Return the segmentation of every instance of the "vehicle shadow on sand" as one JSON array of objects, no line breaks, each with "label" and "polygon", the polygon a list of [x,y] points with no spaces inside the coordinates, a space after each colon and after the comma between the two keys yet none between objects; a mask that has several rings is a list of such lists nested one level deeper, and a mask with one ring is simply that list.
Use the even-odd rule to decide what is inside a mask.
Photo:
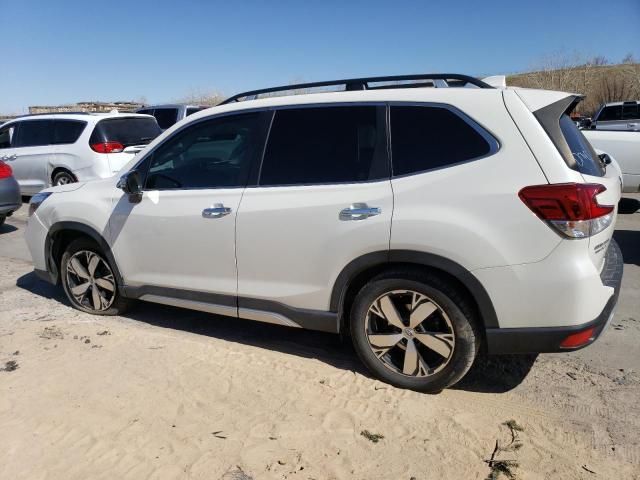
[{"label": "vehicle shadow on sand", "polygon": [[614,238],[618,244],[622,253],[624,264],[631,264],[640,265],[640,231],[634,230],[616,230],[614,233]]},{"label": "vehicle shadow on sand", "polygon": [[[270,350],[306,358],[316,359],[340,369],[352,371],[371,378],[372,376],[360,362],[349,339],[332,334],[280,326],[247,320],[242,320],[140,301],[121,318],[143,323],[156,327],[176,330]],[[453,388],[460,390],[487,393],[502,393],[513,389],[523,381],[533,365],[536,357],[524,356],[487,357],[480,356],[466,377]],[[50,299],[54,299],[70,307],[70,305],[61,288],[38,279],[32,271],[17,279],[17,286],[34,294]]]}]

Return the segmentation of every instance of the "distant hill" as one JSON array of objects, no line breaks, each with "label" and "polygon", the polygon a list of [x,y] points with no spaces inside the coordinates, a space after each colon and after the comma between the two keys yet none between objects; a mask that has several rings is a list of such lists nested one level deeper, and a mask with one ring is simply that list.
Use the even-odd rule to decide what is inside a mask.
[{"label": "distant hill", "polygon": [[550,67],[531,72],[511,75],[507,76],[507,85],[534,88],[565,91],[579,93],[586,96],[585,100],[576,109],[579,113],[592,116],[600,105],[607,102],[631,100],[640,100],[640,63],[624,63],[613,65],[605,65],[587,64],[557,68]]}]

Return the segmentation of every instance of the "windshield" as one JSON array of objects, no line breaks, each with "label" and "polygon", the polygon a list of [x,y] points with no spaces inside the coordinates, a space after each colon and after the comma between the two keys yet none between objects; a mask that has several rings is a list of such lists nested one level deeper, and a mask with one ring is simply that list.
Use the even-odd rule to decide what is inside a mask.
[{"label": "windshield", "polygon": [[89,144],[107,142],[116,142],[120,143],[126,147],[133,145],[145,145],[149,143],[162,132],[155,118],[129,117],[122,118],[111,118],[100,121],[96,126],[93,132]]}]

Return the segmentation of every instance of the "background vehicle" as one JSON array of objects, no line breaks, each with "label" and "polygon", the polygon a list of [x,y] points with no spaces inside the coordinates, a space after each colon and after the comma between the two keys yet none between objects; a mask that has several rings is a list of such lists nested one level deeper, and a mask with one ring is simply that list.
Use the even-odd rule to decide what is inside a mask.
[{"label": "background vehicle", "polygon": [[[440,74],[342,80],[272,88],[239,94],[219,106],[195,114],[153,142],[123,169],[122,178],[54,188],[34,197],[26,237],[37,274],[55,283],[60,281],[72,305],[85,312],[107,315],[121,313],[134,298],[282,325],[350,334],[360,359],[379,378],[399,387],[435,392],[457,382],[468,371],[480,349],[492,353],[525,353],[576,350],[592,343],[606,327],[616,304],[622,273],[622,257],[612,237],[621,184],[616,170],[606,168],[567,114],[579,99],[569,93],[492,87],[482,81],[462,75]],[[262,94],[339,85],[346,91],[255,99]]]},{"label": "background vehicle", "polygon": [[10,166],[0,160],[0,226],[4,223],[5,219],[21,206],[21,198],[18,184],[13,176]]},{"label": "background vehicle", "polygon": [[0,127],[0,159],[10,164],[23,195],[32,195],[47,187],[75,182],[109,177],[120,170],[130,159],[161,132],[154,118],[146,115],[113,113],[107,114],[50,114],[26,116],[9,121]]},{"label": "background vehicle", "polygon": [[625,102],[615,102],[602,105],[594,117],[591,124],[591,128],[601,130],[613,130],[640,131],[640,102],[636,101],[627,101]]},{"label": "background vehicle", "polygon": [[619,165],[623,176],[623,192],[636,192],[640,191],[640,132],[620,131],[590,130],[584,130],[583,133],[593,147],[606,153],[612,156]]},{"label": "background vehicle", "polygon": [[161,129],[165,130],[169,128],[179,121],[194,113],[210,107],[205,106],[201,106],[177,104],[165,104],[145,107],[136,111],[136,113],[151,115],[155,117]]}]

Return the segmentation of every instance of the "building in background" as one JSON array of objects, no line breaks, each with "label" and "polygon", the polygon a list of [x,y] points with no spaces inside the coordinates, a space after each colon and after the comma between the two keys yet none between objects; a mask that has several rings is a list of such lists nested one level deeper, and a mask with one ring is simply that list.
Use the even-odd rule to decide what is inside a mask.
[{"label": "building in background", "polygon": [[73,104],[50,106],[29,106],[29,114],[57,113],[64,112],[77,112],[100,113],[108,113],[115,109],[121,112],[132,112],[146,105],[138,102],[80,102]]}]

